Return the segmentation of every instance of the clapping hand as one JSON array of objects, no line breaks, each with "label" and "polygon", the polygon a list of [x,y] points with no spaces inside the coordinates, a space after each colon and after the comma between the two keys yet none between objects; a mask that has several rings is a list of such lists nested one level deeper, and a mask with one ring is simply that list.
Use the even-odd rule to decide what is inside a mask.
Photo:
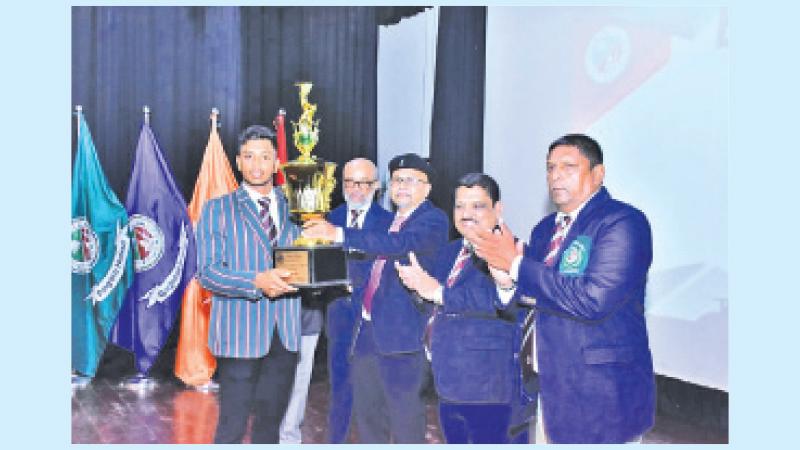
[{"label": "clapping hand", "polygon": [[476,254],[483,259],[489,264],[490,268],[499,269],[507,273],[509,272],[513,261],[517,256],[523,254],[523,246],[521,241],[516,242],[513,234],[504,222],[499,229],[491,230],[478,230],[475,235],[470,237],[475,249]]},{"label": "clapping hand", "polygon": [[406,287],[417,292],[420,297],[429,300],[433,300],[436,292],[441,286],[437,280],[429,275],[420,265],[414,253],[409,251],[409,256],[410,264],[403,266],[396,260],[394,264],[402,282]]}]

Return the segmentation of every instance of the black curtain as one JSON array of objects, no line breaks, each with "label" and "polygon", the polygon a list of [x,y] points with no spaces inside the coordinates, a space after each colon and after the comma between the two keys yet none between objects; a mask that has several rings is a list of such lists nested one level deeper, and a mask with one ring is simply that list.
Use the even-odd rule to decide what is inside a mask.
[{"label": "black curtain", "polygon": [[486,7],[441,7],[439,17],[434,98],[431,138],[430,161],[438,173],[431,195],[432,201],[447,212],[451,222],[451,237],[457,234],[452,224],[452,209],[454,198],[454,188],[459,177],[470,172],[481,172],[483,168],[483,120],[484,108]]},{"label": "black curtain", "polygon": [[[320,120],[320,143],[313,154],[341,164],[356,156],[376,158],[376,92],[377,32],[380,21],[393,16],[390,11],[372,7],[76,7],[72,8],[72,104],[82,104],[102,163],[113,189],[124,202],[135,147],[143,117],[141,109],[146,103],[152,110],[151,125],[172,168],[178,186],[189,201],[208,136],[210,109],[217,106],[221,113],[221,135],[227,154],[235,155],[236,136],[243,127],[254,123],[271,124],[279,108],[286,108],[289,159],[298,155],[291,144],[291,122],[299,116],[299,100],[295,81],[313,81],[310,102],[318,104],[317,116]],[[333,203],[341,199],[339,185]]]},{"label": "black curtain", "polygon": [[[338,163],[337,180],[344,162],[357,156],[377,158],[377,51],[378,25],[395,22],[425,8],[416,7],[72,7],[72,13],[72,105],[82,104],[104,171],[121,202],[125,200],[134,152],[143,118],[142,105],[151,107],[151,124],[183,196],[189,202],[208,137],[210,108],[219,107],[222,141],[233,164],[237,135],[243,127],[254,123],[271,124],[280,107],[287,110],[287,134],[289,159],[298,156],[291,142],[291,120],[298,120],[300,106],[296,81],[314,82],[309,101],[318,105],[316,117],[320,119],[320,143],[313,154]],[[109,345],[97,375],[118,376],[132,371],[132,361],[126,353]],[[150,373],[171,375],[177,332],[173,335]],[[333,203],[341,201],[341,186],[337,183]],[[73,130],[73,156],[76,136]]]}]

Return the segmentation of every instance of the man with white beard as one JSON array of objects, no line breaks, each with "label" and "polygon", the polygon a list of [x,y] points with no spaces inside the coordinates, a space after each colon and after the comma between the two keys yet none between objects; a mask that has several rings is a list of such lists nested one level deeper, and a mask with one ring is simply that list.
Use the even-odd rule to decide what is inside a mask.
[{"label": "man with white beard", "polygon": [[[366,255],[350,253],[348,260],[352,294],[340,291],[337,298],[327,304],[326,333],[328,341],[328,368],[330,380],[330,401],[328,419],[329,443],[346,443],[349,432],[352,409],[352,387],[350,373],[350,356],[356,319],[352,298],[358,295],[363,296],[363,289],[367,283],[374,258]],[[393,215],[373,201],[379,184],[377,180],[377,168],[372,161],[362,158],[357,158],[348,162],[343,169],[343,193],[346,203],[339,206],[328,214],[328,221],[337,226],[370,230],[387,231],[393,219]]]},{"label": "man with white beard", "polygon": [[[350,378],[350,353],[356,319],[352,304],[352,297],[363,294],[363,289],[367,283],[374,258],[360,253],[348,253],[348,266],[351,285],[344,289],[336,287],[325,289],[320,295],[326,298],[326,334],[328,341],[328,370],[330,382],[330,401],[328,419],[329,443],[345,443],[348,435],[352,408],[352,386]],[[333,224],[340,227],[387,231],[394,216],[373,201],[378,186],[376,165],[368,159],[357,158],[346,163],[343,169],[342,184],[345,203],[330,212],[327,218]],[[313,356],[319,334],[318,329],[316,333],[302,336],[301,355],[291,401],[281,431],[281,443],[300,443],[300,430],[313,364]],[[296,419],[289,421],[290,416]]]}]

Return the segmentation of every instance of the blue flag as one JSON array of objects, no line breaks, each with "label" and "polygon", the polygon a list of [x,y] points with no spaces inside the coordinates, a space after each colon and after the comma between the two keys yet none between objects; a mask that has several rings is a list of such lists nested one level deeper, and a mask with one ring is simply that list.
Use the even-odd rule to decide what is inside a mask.
[{"label": "blue flag", "polygon": [[145,374],[149,371],[166,341],[178,316],[184,288],[194,275],[196,268],[194,235],[185,200],[175,184],[169,167],[164,158],[149,124],[145,122],[142,127],[137,147],[125,206],[130,217],[130,224],[135,273],[112,334],[112,342],[134,353],[138,373]]},{"label": "blue flag", "polygon": [[133,275],[133,269],[130,237],[128,233],[128,215],[109,185],[100,165],[88,126],[83,116],[79,111],[78,116],[78,139],[73,174],[71,198],[72,208],[71,242],[72,272],[72,369],[84,375],[94,376],[101,356]]}]

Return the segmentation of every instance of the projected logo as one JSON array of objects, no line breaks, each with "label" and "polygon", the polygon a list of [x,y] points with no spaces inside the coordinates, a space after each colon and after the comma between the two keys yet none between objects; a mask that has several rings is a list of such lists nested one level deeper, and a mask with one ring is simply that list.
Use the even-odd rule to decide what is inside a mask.
[{"label": "projected logo", "polygon": [[584,58],[586,72],[593,81],[603,84],[615,81],[625,70],[629,64],[631,52],[630,38],[626,30],[616,26],[606,26],[597,32],[591,39],[587,46]]}]

